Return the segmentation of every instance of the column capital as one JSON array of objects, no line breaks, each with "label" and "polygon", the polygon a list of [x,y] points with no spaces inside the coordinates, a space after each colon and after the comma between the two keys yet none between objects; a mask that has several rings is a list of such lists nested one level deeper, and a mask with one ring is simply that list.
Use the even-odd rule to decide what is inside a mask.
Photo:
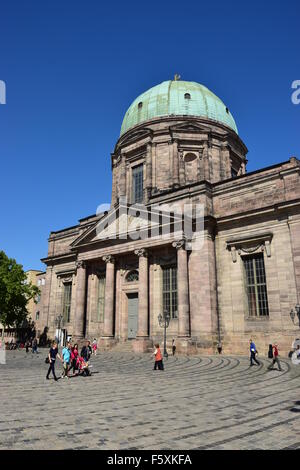
[{"label": "column capital", "polygon": [[182,240],[174,241],[172,244],[172,246],[178,250],[182,248],[185,249],[185,245],[186,241],[185,239],[180,239]]},{"label": "column capital", "polygon": [[133,252],[139,257],[148,257],[148,254],[147,250],[142,248],[143,249],[138,249]]},{"label": "column capital", "polygon": [[111,255],[107,255],[102,257],[103,261],[105,261],[105,263],[113,263],[115,262],[115,258]]},{"label": "column capital", "polygon": [[76,269],[82,268],[84,269],[86,268],[86,264],[85,261],[81,260],[77,260],[75,263]]}]

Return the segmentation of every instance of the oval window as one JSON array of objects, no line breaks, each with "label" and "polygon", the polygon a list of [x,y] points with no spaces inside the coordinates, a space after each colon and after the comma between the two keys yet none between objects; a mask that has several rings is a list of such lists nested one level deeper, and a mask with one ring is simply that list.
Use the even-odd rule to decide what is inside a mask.
[{"label": "oval window", "polygon": [[195,154],[193,153],[187,153],[184,158],[184,161],[188,163],[193,161],[197,158]]}]

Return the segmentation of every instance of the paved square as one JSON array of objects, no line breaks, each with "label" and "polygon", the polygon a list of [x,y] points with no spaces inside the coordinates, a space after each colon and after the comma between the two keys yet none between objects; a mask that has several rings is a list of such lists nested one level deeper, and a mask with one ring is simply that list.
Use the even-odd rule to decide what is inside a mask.
[{"label": "paved square", "polygon": [[[8,351],[6,365],[0,365],[0,449],[175,449],[300,449],[300,368],[293,366],[289,360],[281,360],[283,371],[266,371],[268,360],[263,360],[263,365],[249,368],[249,360],[244,357],[171,357],[165,361],[165,372],[153,371],[150,355],[135,355],[131,353],[100,353],[96,358],[92,358],[93,376],[45,381],[47,366],[44,362],[46,350],[37,356],[23,351]],[[57,362],[57,376],[61,367]]]}]

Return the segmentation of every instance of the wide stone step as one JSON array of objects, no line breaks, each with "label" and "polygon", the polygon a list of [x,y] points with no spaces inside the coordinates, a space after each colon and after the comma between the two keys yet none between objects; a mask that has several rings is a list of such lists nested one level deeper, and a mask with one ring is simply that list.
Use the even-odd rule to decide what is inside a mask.
[{"label": "wide stone step", "polygon": [[113,351],[120,352],[131,352],[133,351],[132,346],[132,341],[126,341],[124,342],[118,342],[112,349]]}]

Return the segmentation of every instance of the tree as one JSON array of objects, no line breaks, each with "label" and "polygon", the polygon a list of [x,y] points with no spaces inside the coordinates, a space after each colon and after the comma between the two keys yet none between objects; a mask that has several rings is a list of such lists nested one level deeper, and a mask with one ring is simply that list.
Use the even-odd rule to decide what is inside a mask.
[{"label": "tree", "polygon": [[22,265],[18,264],[15,259],[8,258],[4,251],[0,251],[0,322],[3,326],[2,336],[4,336],[4,327],[19,327],[26,319],[28,314],[27,307],[28,300],[35,298],[39,293],[39,288],[28,282],[26,274],[23,269]]}]

